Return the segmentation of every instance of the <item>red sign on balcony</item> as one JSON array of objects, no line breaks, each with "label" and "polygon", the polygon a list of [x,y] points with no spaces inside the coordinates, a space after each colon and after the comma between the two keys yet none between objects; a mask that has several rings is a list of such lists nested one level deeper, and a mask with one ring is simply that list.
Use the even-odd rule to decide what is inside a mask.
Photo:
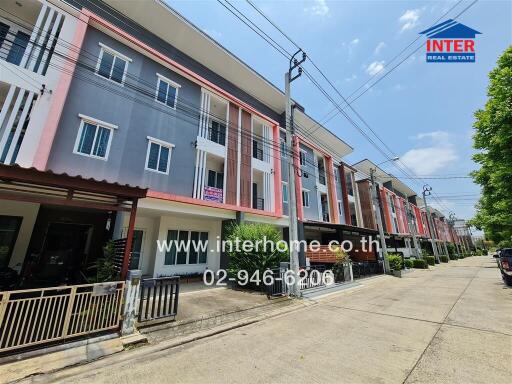
[{"label": "red sign on balcony", "polygon": [[223,190],[219,188],[212,187],[206,186],[204,189],[204,200],[217,202],[222,203],[223,201]]}]

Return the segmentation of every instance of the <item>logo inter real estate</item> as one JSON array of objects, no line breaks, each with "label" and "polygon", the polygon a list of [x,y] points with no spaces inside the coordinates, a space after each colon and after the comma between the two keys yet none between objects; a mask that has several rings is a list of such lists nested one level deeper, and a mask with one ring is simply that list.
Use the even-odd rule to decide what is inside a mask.
[{"label": "logo inter real estate", "polygon": [[426,62],[446,62],[450,63],[457,62],[475,62],[475,36],[481,33],[454,20],[450,19],[419,33],[427,35],[426,49],[427,47],[426,58]]}]

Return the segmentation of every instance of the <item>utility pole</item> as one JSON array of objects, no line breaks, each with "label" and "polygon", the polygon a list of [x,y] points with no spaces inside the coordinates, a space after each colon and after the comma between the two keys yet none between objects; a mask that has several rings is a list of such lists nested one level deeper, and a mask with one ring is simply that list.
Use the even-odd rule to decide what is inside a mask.
[{"label": "utility pole", "polygon": [[[453,234],[454,232],[458,239],[458,235],[456,231],[454,225],[455,219],[455,215],[452,211],[449,215],[449,220],[448,222],[452,236],[453,237],[454,237]],[[454,243],[456,248],[457,254],[457,256],[460,256],[460,250],[458,242],[454,239]]]},{"label": "utility pole", "polygon": [[426,211],[427,219],[427,223],[429,227],[431,242],[434,254],[435,257],[438,263],[440,262],[439,255],[438,256],[437,246],[435,242],[435,238],[434,228],[430,212],[430,210],[427,203],[426,196],[430,196],[432,188],[428,185],[424,185],[422,195],[423,193],[423,198]]},{"label": "utility pole", "polygon": [[421,258],[421,248],[418,239],[417,240],[416,226],[414,222],[414,215],[411,208],[409,200],[406,200],[407,213],[408,221],[409,228],[412,235],[416,256],[417,258]]},{"label": "utility pole", "polygon": [[[306,59],[306,53],[299,49],[291,58],[289,64],[289,69],[285,74],[285,84],[286,106],[285,116],[286,132],[286,145],[290,155],[288,161],[288,176],[289,226],[290,261],[290,268],[293,272],[294,279],[294,283],[291,287],[290,294],[298,298],[300,293],[299,284],[299,275],[298,238],[297,198],[296,200],[295,180],[296,172],[294,165],[294,144],[296,139],[293,121],[293,110],[292,106],[290,84],[302,74],[302,69],[300,66]],[[298,67],[298,74],[292,77],[292,71]],[[302,57],[300,61],[295,58],[302,51]]]},{"label": "utility pole", "polygon": [[390,269],[387,251],[386,241],[384,233],[382,217],[381,212],[380,202],[377,195],[377,191],[375,179],[374,175],[377,169],[373,168],[370,168],[370,176],[372,191],[372,197],[375,207],[380,240],[383,259],[384,273],[389,273]]}]

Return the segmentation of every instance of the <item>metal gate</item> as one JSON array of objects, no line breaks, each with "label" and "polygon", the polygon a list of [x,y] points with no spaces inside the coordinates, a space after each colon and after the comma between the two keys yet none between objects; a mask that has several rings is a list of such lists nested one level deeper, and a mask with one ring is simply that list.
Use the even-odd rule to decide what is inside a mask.
[{"label": "metal gate", "polygon": [[177,314],[178,308],[180,279],[178,275],[173,277],[167,277],[143,279],[141,283],[141,293],[138,312],[138,323],[170,317],[175,318]]},{"label": "metal gate", "polygon": [[80,285],[24,290],[0,292],[0,352],[9,351],[22,348],[104,331],[117,329],[120,325],[122,310],[121,308],[124,288],[124,282],[103,283]]}]

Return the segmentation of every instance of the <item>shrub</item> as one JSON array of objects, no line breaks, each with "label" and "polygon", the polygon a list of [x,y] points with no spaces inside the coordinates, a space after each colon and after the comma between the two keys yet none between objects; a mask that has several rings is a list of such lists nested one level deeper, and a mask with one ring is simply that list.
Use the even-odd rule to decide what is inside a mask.
[{"label": "shrub", "polygon": [[446,255],[441,255],[440,257],[440,261],[444,263],[448,263],[449,261],[449,257]]},{"label": "shrub", "polygon": [[388,257],[388,259],[391,271],[392,270],[401,270],[402,268],[402,258],[400,255],[396,254],[389,254]]},{"label": "shrub", "polygon": [[413,266],[413,260],[411,259],[405,259],[404,262],[405,267],[408,268],[412,268]]},{"label": "shrub", "polygon": [[[264,241],[275,244],[281,240],[281,234],[274,226],[266,224],[245,224],[234,224],[228,230],[227,240],[235,244],[238,242],[243,245],[246,241],[253,245],[251,251],[245,251],[243,246],[240,246],[238,251],[235,246],[231,250],[228,244],[226,247],[230,258],[227,270],[229,278],[237,278],[238,271],[243,270],[247,271],[250,277],[258,270],[261,279],[266,269],[278,267],[280,262],[284,262],[289,260],[289,254],[288,250],[284,251],[271,246],[263,247]],[[256,244],[261,245],[256,248]]]},{"label": "shrub", "polygon": [[332,246],[332,250],[335,255],[336,262],[333,264],[332,269],[336,282],[342,282],[346,280],[345,271],[346,273],[346,265],[350,260],[349,256],[341,247],[337,246]]},{"label": "shrub", "polygon": [[430,265],[434,266],[435,264],[435,257],[429,255],[424,258],[426,261],[428,265]]},{"label": "shrub", "polygon": [[456,252],[455,245],[453,243],[446,243],[449,257],[452,258],[453,254],[454,256]]},{"label": "shrub", "polygon": [[450,260],[457,260],[459,258],[457,254],[452,254],[454,255],[450,255]]},{"label": "shrub", "polygon": [[113,241],[108,241],[105,245],[103,249],[103,257],[97,259],[96,263],[92,266],[96,268],[96,276],[92,279],[87,282],[93,283],[93,282],[97,283],[115,281],[119,280],[120,276],[118,271],[114,260],[115,256],[115,250]]},{"label": "shrub", "polygon": [[426,260],[424,259],[412,259],[412,263],[414,268],[423,269],[428,269],[428,265]]}]

